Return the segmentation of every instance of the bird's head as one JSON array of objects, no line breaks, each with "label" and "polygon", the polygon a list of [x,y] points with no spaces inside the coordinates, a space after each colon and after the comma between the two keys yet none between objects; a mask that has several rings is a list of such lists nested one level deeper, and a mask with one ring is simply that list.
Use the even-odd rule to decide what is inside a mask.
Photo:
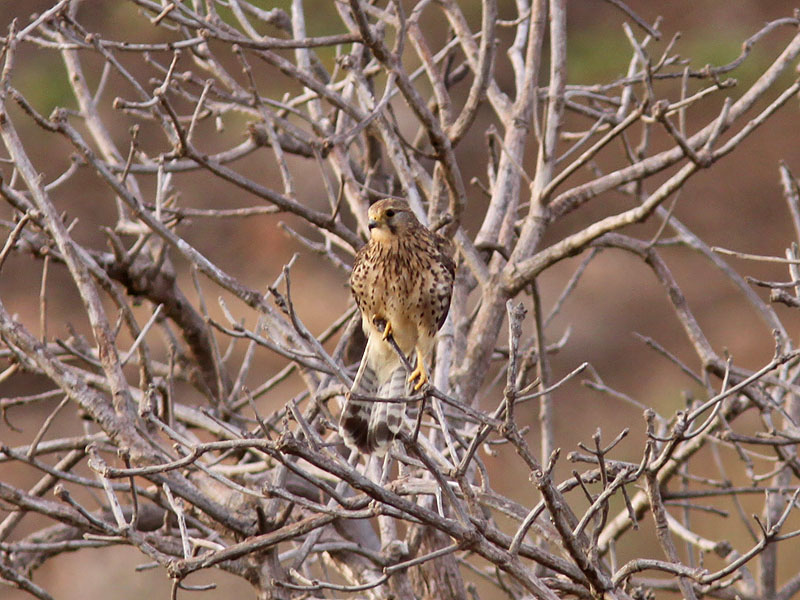
[{"label": "bird's head", "polygon": [[390,242],[397,236],[408,232],[421,226],[406,201],[392,198],[388,198],[378,201],[368,209],[369,226],[371,239],[380,242]]}]

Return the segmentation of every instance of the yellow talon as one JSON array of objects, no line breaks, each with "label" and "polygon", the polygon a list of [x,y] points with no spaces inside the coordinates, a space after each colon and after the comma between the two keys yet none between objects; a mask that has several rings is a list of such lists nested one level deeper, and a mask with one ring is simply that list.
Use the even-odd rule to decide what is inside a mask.
[{"label": "yellow talon", "polygon": [[387,321],[382,335],[382,339],[384,340],[388,340],[389,336],[393,334],[391,323]]},{"label": "yellow talon", "polygon": [[413,383],[415,379],[420,379],[414,386],[414,391],[419,391],[428,381],[428,376],[426,372],[424,367],[417,366],[412,372],[409,376],[408,381],[409,383]]},{"label": "yellow talon", "polygon": [[416,379],[420,380],[414,386],[414,391],[419,391],[429,380],[429,378],[424,363],[424,358],[418,348],[417,350],[417,364],[415,368],[408,377],[408,382],[412,384]]}]

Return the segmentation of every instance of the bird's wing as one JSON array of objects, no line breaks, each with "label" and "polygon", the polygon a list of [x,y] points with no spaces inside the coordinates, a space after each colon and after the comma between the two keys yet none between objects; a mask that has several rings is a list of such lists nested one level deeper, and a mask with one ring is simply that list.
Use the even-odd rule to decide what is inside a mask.
[{"label": "bird's wing", "polygon": [[439,283],[448,287],[443,307],[443,309],[437,324],[437,329],[441,329],[445,322],[449,311],[452,293],[452,287],[456,268],[456,264],[454,259],[455,249],[451,241],[443,236],[434,233],[433,236],[435,246],[438,252],[438,261],[449,275],[449,281]]}]

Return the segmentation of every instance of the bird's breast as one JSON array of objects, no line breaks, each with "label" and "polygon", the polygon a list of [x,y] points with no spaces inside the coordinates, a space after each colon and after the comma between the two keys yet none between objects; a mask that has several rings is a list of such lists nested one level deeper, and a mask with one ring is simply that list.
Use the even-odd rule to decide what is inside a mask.
[{"label": "bird's breast", "polygon": [[424,235],[396,239],[388,245],[371,241],[358,256],[351,277],[351,286],[355,298],[362,313],[365,333],[372,335],[383,331],[373,321],[374,317],[385,319],[392,325],[394,340],[407,355],[418,345],[427,352],[431,346],[443,314],[449,305],[449,294],[452,287],[452,277],[436,258],[438,254]]}]

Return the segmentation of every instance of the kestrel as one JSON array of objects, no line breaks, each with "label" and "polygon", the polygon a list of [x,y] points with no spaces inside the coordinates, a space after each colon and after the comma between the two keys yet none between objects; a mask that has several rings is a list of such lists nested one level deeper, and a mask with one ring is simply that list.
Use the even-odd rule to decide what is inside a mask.
[{"label": "kestrel", "polygon": [[[387,398],[403,395],[406,391],[403,363],[388,340],[390,335],[414,367],[407,381],[417,391],[429,380],[425,361],[433,347],[436,334],[446,320],[452,294],[455,266],[449,241],[421,224],[404,200],[384,199],[372,205],[368,211],[370,240],[356,255],[350,281],[351,289],[362,317],[362,326],[368,341],[352,391]],[[340,432],[347,446],[365,453],[383,454],[403,426],[404,403],[374,402],[360,400],[349,396],[340,418]]]}]

